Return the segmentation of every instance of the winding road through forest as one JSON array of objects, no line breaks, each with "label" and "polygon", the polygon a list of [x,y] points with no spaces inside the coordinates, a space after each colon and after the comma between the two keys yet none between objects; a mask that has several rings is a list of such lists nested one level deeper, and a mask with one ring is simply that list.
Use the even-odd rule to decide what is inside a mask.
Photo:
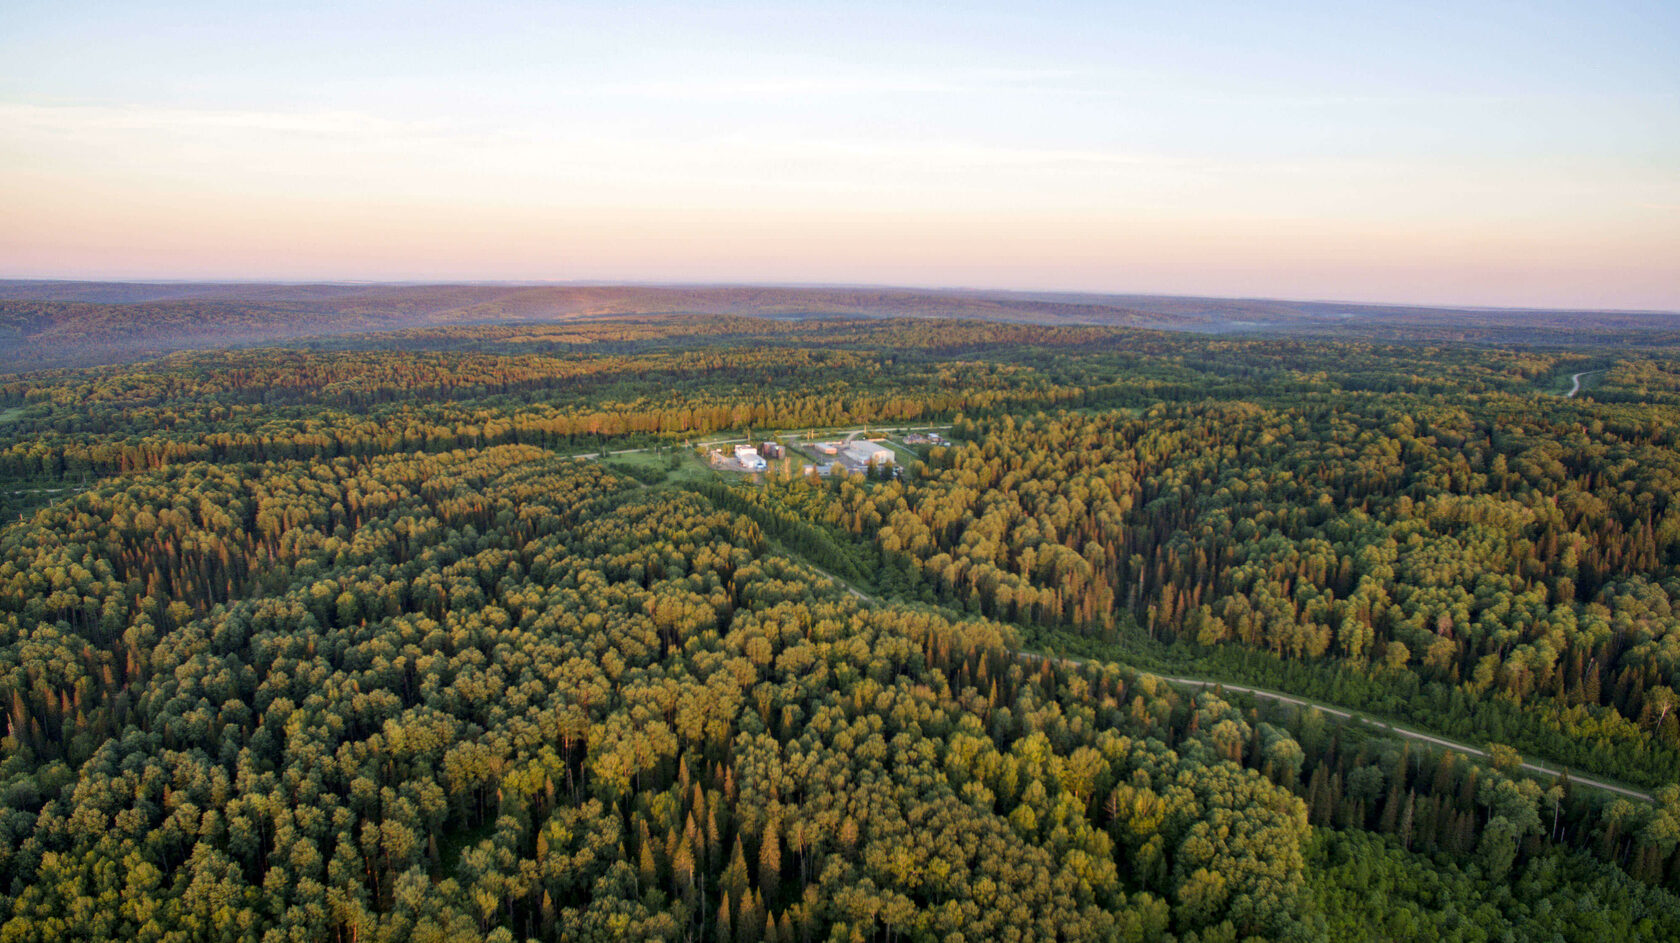
[{"label": "winding road through forest", "polygon": [[1572,375],[1572,387],[1569,392],[1565,394],[1565,398],[1573,398],[1581,391],[1582,387],[1581,381],[1584,376],[1590,375],[1595,373],[1604,372],[1601,370],[1590,370],[1576,373]]},{"label": "winding road through forest", "polygon": [[[1155,675],[1168,683],[1182,687],[1216,687],[1262,699],[1317,709],[1328,715],[1343,719],[1352,719],[1357,713],[1279,692],[1216,680]],[[1393,735],[1483,758],[1489,757],[1485,750],[1463,743],[1420,731],[1358,715],[1364,723]],[[1655,801],[1651,793],[1572,773],[1568,776],[1572,783],[1647,802]],[[863,591],[796,554],[790,554],[861,601],[874,603],[885,601]],[[1040,660],[1051,657],[1064,664],[1081,665],[1090,664],[1093,660],[1067,656],[1053,656],[1022,649],[1018,653],[1023,659]],[[1555,777],[1561,773],[1557,768],[1524,760],[1522,769],[1538,776]],[[1597,371],[1584,371],[1574,375],[1575,387],[1567,396],[1573,396],[1580,390],[1580,377]],[[610,452],[605,454],[618,455],[651,451],[645,448]],[[597,458],[600,453],[572,456],[578,460]],[[714,440],[701,446],[720,444],[728,440]],[[826,435],[846,434],[825,430]]]},{"label": "winding road through forest", "polygon": [[[1216,680],[1174,677],[1156,674],[1163,680],[1176,686],[1201,688],[1216,687],[1262,699],[1318,709],[1326,714],[1344,719],[1352,719],[1356,713],[1278,692]],[[1364,723],[1398,737],[1410,739],[1486,759],[1489,755],[1485,750],[1463,743],[1394,724],[1375,720],[1358,714]],[[1572,773],[1567,774],[1572,784],[1599,789],[1637,800],[1655,801],[1651,793]],[[1075,665],[1092,664],[1093,660],[1067,656],[1048,656],[1044,653],[1021,649],[1018,653],[1023,659],[1040,660],[1050,657],[1061,663]],[[819,573],[846,589],[857,598],[872,602],[883,602],[807,561],[803,561]],[[1522,769],[1538,776],[1553,777],[1560,775],[1560,769],[1524,760]]]},{"label": "winding road through forest", "polygon": [[[1307,700],[1271,691],[1223,682],[1161,676],[1167,682],[1182,686],[1208,687],[1217,686],[1256,697],[1306,707],[1314,707],[1327,714],[1346,719],[1353,717],[1352,713]],[[1403,727],[1362,717],[1363,722],[1398,736],[1485,758],[1489,755],[1483,750],[1461,743]],[[1571,782],[1646,801],[1654,801],[1651,794],[1599,780],[1570,773]],[[1521,768],[1532,773],[1548,777],[1560,775],[1558,769],[1531,762],[1524,761]],[[1063,659],[1075,663],[1083,663],[1076,659]]]},{"label": "winding road through forest", "polygon": [[[1326,714],[1345,719],[1353,718],[1355,713],[1273,691],[1220,681],[1156,675],[1166,682],[1183,687],[1218,687],[1263,699],[1305,707],[1316,708]],[[1373,720],[1360,714],[1362,722],[1400,737],[1419,741],[1484,758],[1488,756],[1486,751],[1466,744],[1389,723]],[[1604,790],[1638,800],[1655,801],[1650,793],[1571,773],[1569,777],[1572,783]],[[1554,777],[1560,774],[1559,769],[1525,761],[1521,765],[1524,770],[1542,776]],[[1091,660],[1072,657],[1056,656],[1057,661],[1068,664],[1087,665]],[[1041,653],[1023,650],[1019,653],[1027,659],[1042,659],[1047,657]]]}]

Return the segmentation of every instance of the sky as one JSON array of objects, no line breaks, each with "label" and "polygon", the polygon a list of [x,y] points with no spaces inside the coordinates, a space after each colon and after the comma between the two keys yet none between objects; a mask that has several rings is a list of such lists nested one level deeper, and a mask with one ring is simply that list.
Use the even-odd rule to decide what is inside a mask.
[{"label": "sky", "polygon": [[1513,306],[1680,309],[1680,2],[949,3],[793,2],[727,5],[620,3],[7,2],[0,5],[0,277],[289,280],[493,280],[883,284]]}]

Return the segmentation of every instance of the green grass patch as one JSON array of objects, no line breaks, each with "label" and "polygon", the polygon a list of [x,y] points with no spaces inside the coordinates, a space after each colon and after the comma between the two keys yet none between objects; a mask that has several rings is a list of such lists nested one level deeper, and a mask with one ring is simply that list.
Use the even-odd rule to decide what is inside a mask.
[{"label": "green grass patch", "polygon": [[685,458],[684,450],[663,452],[635,452],[618,455],[611,455],[599,461],[607,468],[651,485],[666,481],[672,473],[680,469]]},{"label": "green grass patch", "polygon": [[57,501],[70,498],[86,490],[86,486],[50,478],[0,480],[0,524],[14,523],[21,518],[27,518],[37,510]]},{"label": "green grass patch", "polygon": [[897,461],[901,466],[908,467],[913,463],[920,460],[920,456],[913,449],[898,442],[887,440],[881,443],[885,445],[897,456]]},{"label": "green grass patch", "polygon": [[690,450],[684,449],[677,453],[678,461],[676,467],[668,470],[667,483],[682,485],[694,482],[715,481],[719,478],[718,473],[711,468],[699,457]]},{"label": "green grass patch", "polygon": [[658,451],[639,451],[620,454],[608,454],[604,459],[599,452],[564,457],[574,461],[596,461],[610,470],[650,485],[671,484],[681,485],[692,482],[717,481],[721,477],[690,449],[677,446],[670,446]]}]

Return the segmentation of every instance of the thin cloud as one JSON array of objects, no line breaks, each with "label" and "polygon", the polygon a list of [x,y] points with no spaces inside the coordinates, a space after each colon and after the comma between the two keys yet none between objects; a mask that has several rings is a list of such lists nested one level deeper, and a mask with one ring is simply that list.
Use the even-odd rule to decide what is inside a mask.
[{"label": "thin cloud", "polygon": [[171,108],[150,106],[44,105],[0,102],[0,122],[13,129],[26,128],[56,132],[111,131],[255,131],[326,136],[416,130],[421,126],[354,112],[336,111],[300,112]]},{"label": "thin cloud", "polygon": [[1053,88],[1041,83],[1079,77],[1076,71],[1057,69],[1001,69],[957,70],[923,74],[915,73],[782,74],[768,68],[750,76],[591,84],[570,89],[572,95],[616,95],[664,100],[724,102],[790,100],[823,97],[859,97],[912,94],[962,94],[1013,87]]},{"label": "thin cloud", "polygon": [[574,159],[600,153],[618,162],[640,155],[642,160],[665,164],[675,155],[688,160],[732,162],[750,155],[763,159],[854,163],[892,162],[920,165],[976,167],[1085,166],[1090,167],[1197,166],[1197,161],[1167,155],[1070,148],[1008,146],[956,140],[817,139],[780,137],[767,130],[759,134],[716,136],[699,139],[644,135],[581,134],[561,126],[550,128],[529,125],[480,127],[462,124],[404,121],[358,112],[336,111],[243,111],[125,106],[0,103],[0,122],[14,131],[63,136],[103,133],[161,132],[174,136],[197,133],[215,136],[263,133],[341,141],[370,140],[391,141],[405,138],[452,139],[476,147],[496,144],[565,147]]}]

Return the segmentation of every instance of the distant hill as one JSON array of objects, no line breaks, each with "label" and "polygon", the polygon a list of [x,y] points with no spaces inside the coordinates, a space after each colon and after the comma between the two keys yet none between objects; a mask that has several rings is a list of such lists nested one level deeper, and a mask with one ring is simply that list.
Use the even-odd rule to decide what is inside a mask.
[{"label": "distant hill", "polygon": [[957,318],[1049,325],[1097,325],[1218,333],[1262,334],[1295,333],[1370,339],[1560,344],[1680,344],[1680,316],[1668,313],[1414,307],[1247,299],[862,287],[623,285],[158,283],[0,280],[0,371],[134,361],[174,350],[267,343],[339,334],[458,325],[532,323],[627,315],[690,314],[786,318],[835,316]]}]

